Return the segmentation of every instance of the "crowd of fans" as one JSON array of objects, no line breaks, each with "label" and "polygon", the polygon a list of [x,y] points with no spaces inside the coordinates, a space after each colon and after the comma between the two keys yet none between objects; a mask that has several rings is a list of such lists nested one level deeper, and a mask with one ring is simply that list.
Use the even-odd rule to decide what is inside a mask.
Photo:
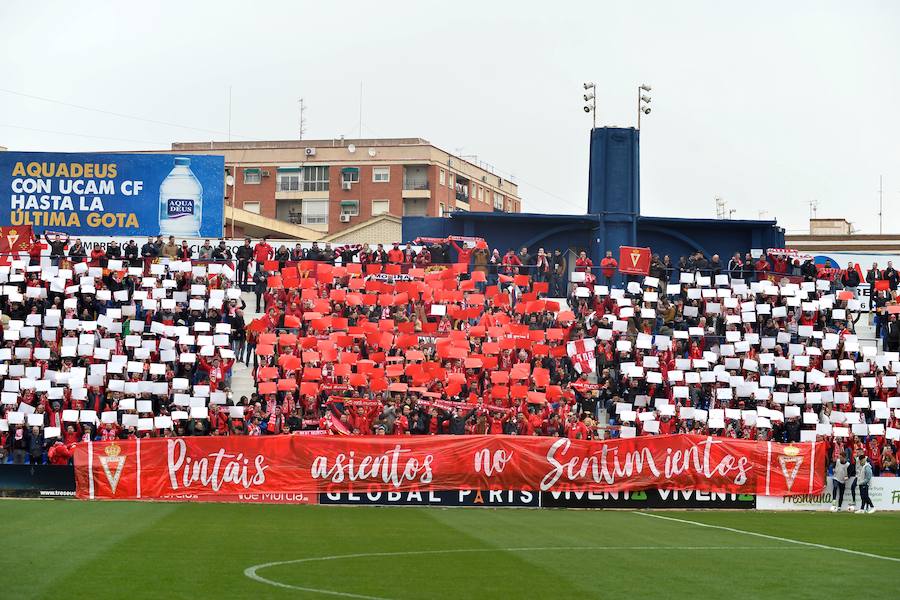
[{"label": "crowd of fans", "polygon": [[[829,276],[786,254],[735,256],[724,265],[717,256],[653,257],[648,276],[621,278],[611,252],[596,266],[582,251],[571,264],[559,250],[492,249],[481,239],[419,239],[404,245],[275,248],[265,240],[236,247],[204,245],[195,257],[188,245],[160,239],[85,253],[82,243],[48,234],[46,246],[0,270],[3,345],[0,349],[0,452],[6,461],[66,463],[76,441],[165,436],[306,434],[369,435],[492,434],[563,436],[582,440],[685,432],[788,442],[827,439],[832,464],[842,456],[867,456],[874,473],[896,473],[900,434],[897,348],[862,345],[854,333],[854,319],[866,303],[855,294],[861,279],[855,268]],[[882,330],[896,331],[895,279],[875,299]],[[237,398],[229,386],[236,359],[252,367],[255,393]],[[241,290],[255,290],[259,317],[245,319]]]}]

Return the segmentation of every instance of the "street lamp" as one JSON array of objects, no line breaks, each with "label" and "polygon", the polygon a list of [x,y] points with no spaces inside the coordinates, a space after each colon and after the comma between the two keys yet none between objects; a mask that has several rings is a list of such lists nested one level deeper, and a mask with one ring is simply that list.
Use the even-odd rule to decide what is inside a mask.
[{"label": "street lamp", "polygon": [[[226,176],[225,181],[226,185],[231,188],[231,193],[229,194],[229,198],[232,210],[231,213],[231,238],[234,239],[235,218],[235,214],[234,210],[236,206],[235,199],[236,190],[234,177],[230,172]],[[236,167],[234,171],[236,174]]]},{"label": "street lamp", "polygon": [[592,113],[593,125],[592,129],[596,129],[596,85],[592,82],[587,82],[583,84],[584,90],[588,92],[583,95],[584,100],[587,104],[583,107],[584,112],[588,113]]},{"label": "street lamp", "polygon": [[641,118],[642,113],[646,115],[650,114],[651,110],[650,106],[651,98],[648,94],[644,94],[643,92],[651,92],[652,87],[646,84],[641,84],[638,88],[638,108],[637,129],[640,130]]}]

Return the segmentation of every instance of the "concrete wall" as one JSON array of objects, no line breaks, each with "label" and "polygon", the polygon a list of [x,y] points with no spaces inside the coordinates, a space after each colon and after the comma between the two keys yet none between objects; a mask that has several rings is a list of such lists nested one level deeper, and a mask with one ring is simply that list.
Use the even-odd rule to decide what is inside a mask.
[{"label": "concrete wall", "polygon": [[371,224],[345,231],[332,235],[326,239],[335,245],[350,244],[371,244],[400,242],[402,237],[400,219],[391,216],[386,218],[373,220]]},{"label": "concrete wall", "polygon": [[809,219],[809,235],[851,235],[851,223],[844,219]]}]

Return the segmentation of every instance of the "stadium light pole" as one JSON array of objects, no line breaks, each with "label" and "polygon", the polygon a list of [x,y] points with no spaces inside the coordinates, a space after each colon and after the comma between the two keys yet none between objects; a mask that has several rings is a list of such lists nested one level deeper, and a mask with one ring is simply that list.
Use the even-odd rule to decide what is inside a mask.
[{"label": "stadium light pole", "polygon": [[592,113],[592,129],[596,129],[596,85],[592,82],[587,82],[583,84],[584,90],[588,92],[583,95],[584,100],[587,104],[583,107],[584,112],[588,113]]},{"label": "stadium light pole", "polygon": [[642,113],[648,115],[650,114],[651,110],[650,106],[651,96],[642,93],[645,92],[649,93],[652,88],[646,84],[641,84],[638,88],[638,106],[637,125],[637,129],[640,130],[641,124],[641,117]]}]

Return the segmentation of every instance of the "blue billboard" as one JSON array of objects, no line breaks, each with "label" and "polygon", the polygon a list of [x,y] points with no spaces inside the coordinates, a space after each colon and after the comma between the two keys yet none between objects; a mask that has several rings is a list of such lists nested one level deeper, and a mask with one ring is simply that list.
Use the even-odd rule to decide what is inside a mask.
[{"label": "blue billboard", "polygon": [[73,235],[116,236],[173,235],[180,238],[220,237],[223,229],[224,179],[224,157],[204,155],[0,152],[0,225],[32,226],[34,232],[59,231]]}]

